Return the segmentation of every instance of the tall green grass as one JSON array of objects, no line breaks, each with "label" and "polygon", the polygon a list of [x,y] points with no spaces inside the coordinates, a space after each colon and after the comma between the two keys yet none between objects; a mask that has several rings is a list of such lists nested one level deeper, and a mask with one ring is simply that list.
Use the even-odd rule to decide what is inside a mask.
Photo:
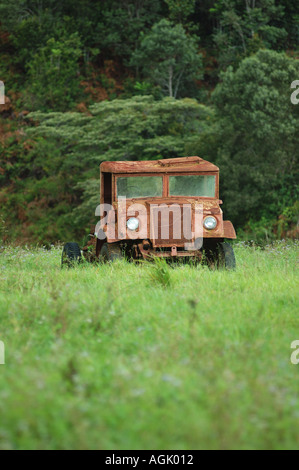
[{"label": "tall green grass", "polygon": [[60,270],[60,250],[6,248],[0,254],[0,340],[5,342],[7,364],[0,366],[0,449],[299,449],[299,397],[298,392],[299,366],[290,364],[291,342],[299,337],[298,292],[298,244],[282,242],[262,249],[241,244],[235,245],[237,268],[235,272],[213,271],[204,266],[179,265],[158,267],[154,264],[136,265],[121,261],[110,265],[84,265],[68,270]]}]

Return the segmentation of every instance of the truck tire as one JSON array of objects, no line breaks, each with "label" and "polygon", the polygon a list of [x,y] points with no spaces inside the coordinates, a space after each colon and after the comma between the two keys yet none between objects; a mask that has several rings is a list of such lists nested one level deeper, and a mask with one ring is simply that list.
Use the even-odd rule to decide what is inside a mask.
[{"label": "truck tire", "polygon": [[236,261],[234,251],[232,245],[226,242],[221,242],[223,243],[219,243],[218,247],[219,253],[219,258],[220,264],[219,262],[219,267],[223,267],[229,270],[234,270],[236,267]]},{"label": "truck tire", "polygon": [[74,242],[69,242],[64,246],[62,256],[62,267],[66,266],[67,267],[73,267],[77,264],[81,262],[82,259],[81,250],[78,244]]},{"label": "truck tire", "polygon": [[236,262],[233,248],[229,243],[225,242],[218,242],[213,246],[209,246],[205,251],[206,258],[208,266],[213,269],[219,269],[223,268],[229,270],[234,270],[236,266]]},{"label": "truck tire", "polygon": [[118,260],[123,259],[123,254],[120,246],[116,244],[112,244],[106,243],[101,247],[100,258],[105,262],[112,262]]}]

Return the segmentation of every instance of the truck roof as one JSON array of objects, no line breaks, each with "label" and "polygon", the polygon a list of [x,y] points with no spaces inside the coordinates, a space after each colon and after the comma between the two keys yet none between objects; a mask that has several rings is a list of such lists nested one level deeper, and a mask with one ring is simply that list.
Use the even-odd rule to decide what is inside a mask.
[{"label": "truck roof", "polygon": [[108,173],[116,173],[120,174],[133,173],[159,173],[184,172],[188,173],[191,172],[218,172],[219,168],[215,165],[197,156],[193,156],[191,157],[177,158],[146,161],[113,161],[115,162],[108,161],[101,163],[100,168],[101,172]]}]

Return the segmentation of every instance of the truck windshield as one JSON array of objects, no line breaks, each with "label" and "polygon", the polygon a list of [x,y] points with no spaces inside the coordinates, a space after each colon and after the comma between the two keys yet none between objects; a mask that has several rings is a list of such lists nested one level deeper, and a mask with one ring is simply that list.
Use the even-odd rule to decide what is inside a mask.
[{"label": "truck windshield", "polygon": [[182,175],[178,176],[169,176],[169,196],[180,196],[203,197],[215,197],[216,176],[212,175]]},{"label": "truck windshield", "polygon": [[144,176],[139,177],[117,177],[117,193],[118,197],[125,197],[129,199],[133,198],[152,197],[161,197],[163,194],[163,178],[159,176],[160,177]]}]

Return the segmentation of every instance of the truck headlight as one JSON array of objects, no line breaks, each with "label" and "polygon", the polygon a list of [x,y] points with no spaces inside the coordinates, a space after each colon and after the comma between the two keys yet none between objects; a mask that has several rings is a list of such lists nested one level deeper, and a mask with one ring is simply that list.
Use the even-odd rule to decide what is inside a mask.
[{"label": "truck headlight", "polygon": [[206,229],[211,230],[215,229],[217,225],[217,221],[215,217],[211,216],[205,218],[203,224]]},{"label": "truck headlight", "polygon": [[127,224],[127,228],[132,231],[134,231],[138,229],[139,227],[139,222],[137,218],[133,217],[133,218],[128,219]]}]

